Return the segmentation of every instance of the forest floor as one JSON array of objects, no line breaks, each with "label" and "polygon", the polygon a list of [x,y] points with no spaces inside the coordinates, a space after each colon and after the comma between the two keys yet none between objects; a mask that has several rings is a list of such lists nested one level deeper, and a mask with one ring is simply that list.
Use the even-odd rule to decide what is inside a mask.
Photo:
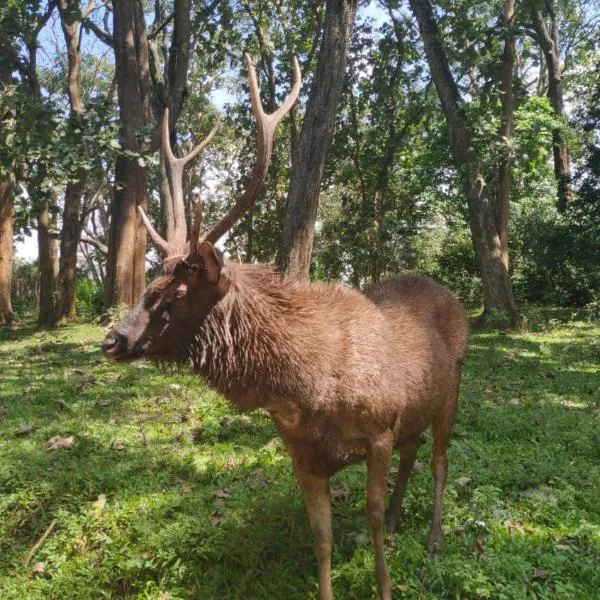
[{"label": "forest floor", "polygon": [[[117,367],[104,360],[98,349],[104,332],[95,325],[79,325],[48,332],[27,328],[0,331],[0,599],[5,600],[97,600],[103,598],[266,600],[316,598],[316,567],[306,515],[286,452],[266,414],[239,415],[191,374],[164,373],[145,363]],[[582,321],[546,321],[539,332],[473,334],[464,374],[457,423],[451,445],[443,521],[446,534],[440,558],[431,561],[425,552],[432,502],[429,433],[421,449],[405,502],[405,516],[398,534],[385,537],[395,598],[502,599],[598,599],[600,583],[600,325]],[[333,580],[336,599],[374,599],[373,554],[364,513],[364,465],[345,470],[332,480],[334,520]]]}]

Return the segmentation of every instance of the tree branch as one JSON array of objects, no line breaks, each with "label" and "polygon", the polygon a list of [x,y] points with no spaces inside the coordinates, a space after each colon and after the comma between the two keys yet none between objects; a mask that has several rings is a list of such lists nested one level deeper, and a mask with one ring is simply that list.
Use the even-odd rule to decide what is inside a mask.
[{"label": "tree branch", "polygon": [[97,37],[101,41],[108,46],[112,48],[113,46],[113,37],[110,32],[106,31],[101,28],[95,23],[88,18],[82,18],[82,24],[86,31],[92,31]]},{"label": "tree branch", "polygon": [[173,11],[163,22],[147,34],[147,40],[151,40],[155,39],[162,30],[173,20],[175,14]]},{"label": "tree branch", "polygon": [[[105,255],[108,255],[108,248],[106,245],[96,238],[92,237],[88,235],[82,235],[80,241],[87,244],[94,246],[98,250]],[[86,228],[86,233],[90,233],[87,230]]]}]

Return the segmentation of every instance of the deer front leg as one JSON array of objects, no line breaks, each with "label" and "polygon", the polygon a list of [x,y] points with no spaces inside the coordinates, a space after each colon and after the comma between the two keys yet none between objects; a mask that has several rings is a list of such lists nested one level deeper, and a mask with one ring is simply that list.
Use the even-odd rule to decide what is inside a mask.
[{"label": "deer front leg", "polygon": [[371,531],[375,553],[375,575],[377,584],[379,600],[391,600],[391,583],[384,552],[383,536],[385,515],[385,498],[390,470],[393,445],[393,434],[390,432],[374,442],[370,447],[367,454],[367,518],[369,527]]},{"label": "deer front leg", "polygon": [[315,476],[295,468],[296,475],[303,493],[310,524],[313,534],[313,546],[318,565],[319,581],[319,600],[332,600],[331,567],[332,537],[330,492],[328,478]]}]

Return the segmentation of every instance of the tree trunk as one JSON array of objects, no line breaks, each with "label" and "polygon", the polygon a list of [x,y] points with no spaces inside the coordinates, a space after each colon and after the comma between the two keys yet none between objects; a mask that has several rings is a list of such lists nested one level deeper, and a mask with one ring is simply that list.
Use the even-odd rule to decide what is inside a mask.
[{"label": "tree trunk", "polygon": [[84,185],[85,174],[81,173],[79,181],[68,182],[65,193],[65,202],[62,220],[62,225],[60,241],[60,255],[58,281],[58,296],[57,323],[63,323],[76,318],[76,279],[77,253],[82,231],[82,225],[80,217],[81,201]]},{"label": "tree trunk", "polygon": [[356,11],[357,0],[327,0],[325,23],[315,74],[301,131],[298,150],[289,188],[287,212],[284,219],[279,266],[289,276],[298,280],[308,280],[311,259],[315,224],[320,186],[327,154],[332,140],[336,111],[342,94],[347,58],[348,46]]},{"label": "tree trunk", "polygon": [[[551,0],[545,0],[544,4],[550,19],[550,30],[549,32],[542,11],[533,9],[533,26],[536,32],[538,41],[544,54],[548,75],[548,96],[556,116],[566,122],[564,103],[560,57],[560,51],[558,27],[554,4]],[[553,148],[554,170],[558,188],[558,212],[564,212],[571,201],[573,196],[571,168],[568,147],[560,128],[556,128],[553,132]]]},{"label": "tree trunk", "polygon": [[40,294],[38,324],[42,326],[52,327],[56,321],[56,290],[57,270],[58,272],[57,262],[58,258],[57,245],[50,234],[49,202],[45,200],[38,216],[38,242],[40,281]]},{"label": "tree trunk", "polygon": [[434,18],[430,2],[426,0],[410,0],[411,9],[417,20],[432,78],[449,126],[450,146],[455,164],[461,176],[465,194],[467,198],[471,233],[478,265],[482,280],[484,299],[484,312],[481,318],[483,324],[498,310],[506,315],[506,325],[515,326],[518,320],[518,315],[507,270],[502,258],[501,244],[496,224],[495,212],[490,201],[488,188],[480,171],[478,158],[472,146],[465,119],[460,107],[461,101],[457,87],[450,70],[444,50],[441,44],[441,36]]},{"label": "tree trunk", "polygon": [[[144,291],[146,236],[146,231],[137,212],[137,206],[147,207],[147,168],[141,166],[135,157],[121,155],[116,159],[115,174],[115,185],[112,202],[105,300],[107,306],[134,305]],[[149,75],[148,48],[143,11],[140,0],[132,0],[114,3],[114,43],[118,93],[124,150],[139,153],[138,130],[149,125]]]},{"label": "tree trunk", "polygon": [[501,71],[500,96],[502,108],[501,123],[499,133],[503,144],[498,165],[498,176],[496,192],[496,222],[500,243],[502,260],[508,272],[509,263],[508,244],[508,230],[511,180],[511,148],[513,136],[514,111],[513,82],[515,59],[515,47],[514,36],[509,32],[509,28],[513,26],[515,14],[514,7],[514,0],[505,0],[503,19],[506,34]]},{"label": "tree trunk", "polygon": [[[87,176],[85,170],[80,170],[76,180],[68,182],[66,188],[60,242],[60,255],[58,281],[58,294],[57,323],[62,323],[76,318],[76,277],[77,253],[82,230],[81,211],[82,196]],[[80,72],[81,68],[80,41],[81,13],[78,0],[59,0],[58,5],[63,33],[67,50],[68,64],[68,83],[67,87],[72,119],[83,116],[84,109],[81,99],[81,89]]]},{"label": "tree trunk", "polygon": [[11,302],[11,293],[12,275],[14,252],[13,240],[14,228],[14,216],[13,212],[14,196],[14,176],[11,174],[0,179],[0,326],[5,325],[9,325],[13,322],[14,315]]}]

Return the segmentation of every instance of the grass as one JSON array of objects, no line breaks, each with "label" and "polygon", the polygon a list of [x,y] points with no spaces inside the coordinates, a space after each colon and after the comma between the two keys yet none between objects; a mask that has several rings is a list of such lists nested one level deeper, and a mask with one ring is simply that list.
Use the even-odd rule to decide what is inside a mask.
[{"label": "grass", "polygon": [[[317,582],[310,532],[289,459],[265,414],[239,415],[191,374],[164,373],[147,364],[118,367],[102,359],[97,345],[104,333],[93,325],[79,325],[48,333],[26,328],[0,332],[0,596],[3,600],[128,599],[316,599]],[[433,486],[429,472],[430,442],[423,446],[408,490],[400,533],[387,538],[387,552],[396,598],[597,599],[600,583],[600,327],[589,322],[551,323],[542,333],[474,334],[465,368],[458,419],[449,454],[450,468],[444,506],[445,539],[441,556],[432,562],[425,553]],[[356,466],[335,476],[333,579],[336,598],[362,600],[374,597],[373,556],[364,515],[364,466]],[[48,439],[73,437],[71,447],[47,451]],[[57,524],[26,566],[26,556],[54,520]]]}]

